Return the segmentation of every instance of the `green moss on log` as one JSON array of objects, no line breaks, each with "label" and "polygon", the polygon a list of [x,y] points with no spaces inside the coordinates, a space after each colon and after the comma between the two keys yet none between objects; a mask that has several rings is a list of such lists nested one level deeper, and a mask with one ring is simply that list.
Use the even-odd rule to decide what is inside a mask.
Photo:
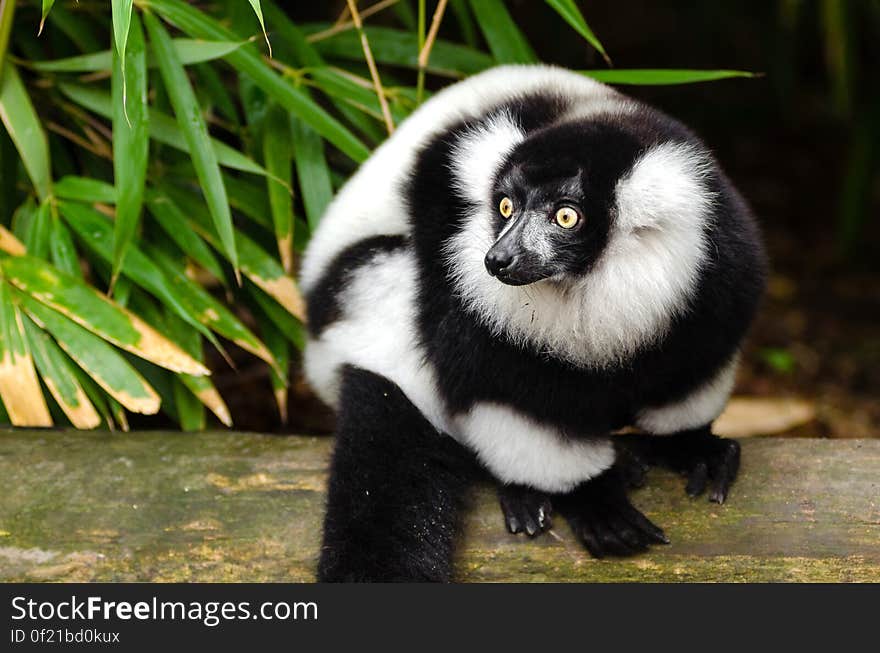
[{"label": "green moss on log", "polygon": [[[319,542],[331,439],[227,433],[181,434],[159,433],[121,434],[35,431],[1,431],[0,436],[0,581],[312,581]],[[492,488],[476,489],[457,565],[460,580],[477,581],[880,581],[880,441],[849,441],[764,439],[745,441],[741,477],[724,507],[685,497],[681,478],[652,470],[647,487],[633,494],[635,503],[666,530],[673,543],[632,559],[595,561],[585,554],[560,519],[551,534],[532,541],[505,533]]]}]

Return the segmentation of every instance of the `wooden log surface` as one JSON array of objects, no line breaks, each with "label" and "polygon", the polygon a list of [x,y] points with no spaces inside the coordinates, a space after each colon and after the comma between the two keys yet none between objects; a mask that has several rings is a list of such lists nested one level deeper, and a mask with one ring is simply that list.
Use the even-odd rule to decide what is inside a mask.
[{"label": "wooden log surface", "polygon": [[[312,581],[319,540],[331,439],[214,432],[199,434],[0,431],[0,581]],[[653,469],[646,488],[633,492],[633,501],[670,536],[672,543],[631,559],[594,561],[580,547],[560,518],[552,534],[533,540],[505,533],[493,489],[482,486],[475,491],[457,564],[459,580],[476,581],[880,581],[880,440],[750,439],[743,443],[743,469],[727,504],[721,506],[685,497],[681,478]]]}]

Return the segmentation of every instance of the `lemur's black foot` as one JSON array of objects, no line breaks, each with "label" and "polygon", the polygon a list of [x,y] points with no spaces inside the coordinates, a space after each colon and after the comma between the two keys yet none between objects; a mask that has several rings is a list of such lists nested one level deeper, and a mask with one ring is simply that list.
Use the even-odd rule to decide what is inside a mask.
[{"label": "lemur's black foot", "polygon": [[532,537],[542,533],[552,527],[551,515],[552,511],[552,505],[549,496],[528,486],[516,485],[501,485],[498,491],[501,506],[507,528],[509,532],[514,534],[523,532]]},{"label": "lemur's black foot", "polygon": [[630,503],[626,493],[627,480],[621,467],[616,465],[597,477],[579,486],[569,494],[557,499],[557,505],[561,513],[566,516],[575,534],[594,557],[601,558],[607,555],[618,556],[630,556],[646,550],[653,544],[668,544],[669,540],[661,529],[654,524]]},{"label": "lemur's black foot", "polygon": [[713,435],[709,427],[663,436],[629,435],[621,437],[621,448],[632,458],[644,464],[664,466],[687,477],[686,492],[690,497],[701,496],[710,486],[709,500],[720,504],[724,502],[737,475],[740,463],[740,446],[737,441]]}]

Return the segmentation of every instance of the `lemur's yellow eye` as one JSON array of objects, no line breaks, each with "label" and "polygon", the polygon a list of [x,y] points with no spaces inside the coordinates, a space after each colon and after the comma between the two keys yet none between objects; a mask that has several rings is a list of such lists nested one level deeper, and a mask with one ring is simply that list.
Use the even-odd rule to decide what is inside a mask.
[{"label": "lemur's yellow eye", "polygon": [[504,197],[501,201],[499,207],[500,214],[505,218],[509,218],[513,212],[513,204],[509,197]]},{"label": "lemur's yellow eye", "polygon": [[556,223],[561,227],[565,229],[570,229],[577,225],[579,218],[579,214],[572,207],[562,207],[556,212],[555,217]]}]

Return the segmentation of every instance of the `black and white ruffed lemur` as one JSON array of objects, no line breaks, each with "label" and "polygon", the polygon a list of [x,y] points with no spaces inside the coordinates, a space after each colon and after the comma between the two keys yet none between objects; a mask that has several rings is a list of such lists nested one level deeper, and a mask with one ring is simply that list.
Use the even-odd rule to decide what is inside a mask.
[{"label": "black and white ruffed lemur", "polygon": [[[765,260],[760,234],[749,208],[704,144],[685,126],[655,109],[578,74],[547,66],[506,66],[489,70],[439,92],[406,120],[341,189],[313,235],[302,264],[301,281],[307,300],[310,338],[305,353],[306,376],[317,392],[337,413],[337,441],[332,465],[319,575],[322,580],[450,580],[458,510],[475,460],[496,479],[507,529],[535,535],[549,528],[551,509],[563,514],[592,555],[628,555],[668,540],[626,497],[633,465],[624,465],[619,457],[670,466],[688,476],[687,492],[723,502],[740,465],[738,443],[712,435],[711,424],[723,410],[733,386],[739,348],[764,290]],[[627,426],[661,437],[612,435]]]}]

